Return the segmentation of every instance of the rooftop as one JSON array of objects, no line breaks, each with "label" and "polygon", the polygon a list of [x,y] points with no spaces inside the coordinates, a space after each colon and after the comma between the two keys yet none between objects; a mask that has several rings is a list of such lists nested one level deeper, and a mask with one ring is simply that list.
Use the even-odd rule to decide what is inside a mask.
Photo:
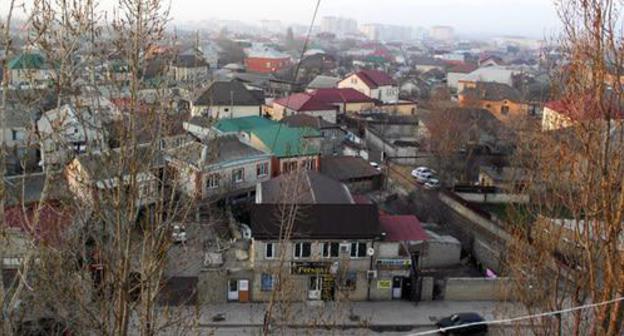
[{"label": "rooftop", "polygon": [[372,88],[376,88],[380,86],[396,85],[396,82],[386,73],[381,71],[375,70],[362,70],[354,74],[360,78],[360,79],[366,83],[366,85]]},{"label": "rooftop", "polygon": [[320,165],[320,169],[321,173],[339,181],[346,181],[352,179],[363,178],[367,178],[382,175],[379,171],[373,167],[366,161],[360,157],[346,156],[327,156],[321,158]]},{"label": "rooftop", "polygon": [[386,241],[419,241],[428,240],[429,238],[417,217],[412,215],[382,215],[379,219],[382,228],[386,234]]},{"label": "rooftop", "polygon": [[508,100],[516,102],[521,102],[522,100],[521,93],[514,88],[506,84],[491,82],[476,82],[476,87],[472,88],[465,88],[461,94],[481,100],[496,101]]},{"label": "rooftop", "polygon": [[[208,144],[204,144],[197,142],[191,142],[175,148],[170,149],[167,153],[170,157],[190,164],[201,169],[203,166],[219,163],[223,163],[240,160],[261,155],[265,156],[268,155],[248,145],[243,143],[234,135],[226,135],[211,140]],[[202,153],[207,153],[206,162],[202,161]]]},{"label": "rooftop", "polygon": [[197,97],[193,103],[196,105],[225,105],[248,106],[259,106],[263,104],[263,100],[249,90],[247,88],[244,84],[236,80],[232,80],[228,81],[214,81]]},{"label": "rooftop", "polygon": [[354,204],[353,198],[346,185],[336,180],[313,171],[306,170],[282,175],[260,184],[258,192],[261,196],[261,204],[299,204],[303,205],[310,204]]}]

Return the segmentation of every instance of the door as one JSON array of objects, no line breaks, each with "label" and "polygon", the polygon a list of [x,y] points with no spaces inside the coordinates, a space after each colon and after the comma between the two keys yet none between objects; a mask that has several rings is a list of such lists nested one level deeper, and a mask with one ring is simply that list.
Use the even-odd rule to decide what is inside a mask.
[{"label": "door", "polygon": [[394,278],[393,276],[392,289],[392,299],[401,299],[402,297],[402,277],[396,276]]},{"label": "door", "polygon": [[228,290],[227,297],[228,301],[238,301],[239,299],[238,280],[230,279],[228,282]]},{"label": "door", "polygon": [[322,284],[322,277],[320,276],[310,276],[309,280],[308,289],[308,299],[311,300],[320,300],[321,298]]},{"label": "door", "polygon": [[249,280],[245,279],[241,279],[238,284],[239,296],[239,302],[240,302],[244,303],[249,302]]}]

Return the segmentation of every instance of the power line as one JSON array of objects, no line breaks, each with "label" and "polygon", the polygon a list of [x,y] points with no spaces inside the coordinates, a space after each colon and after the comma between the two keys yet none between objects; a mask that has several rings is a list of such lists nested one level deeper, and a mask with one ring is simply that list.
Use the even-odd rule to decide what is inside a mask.
[{"label": "power line", "polygon": [[416,336],[436,334],[444,330],[444,332],[467,327],[479,325],[494,325],[514,322],[549,316],[554,316],[566,313],[612,304],[620,301],[624,301],[624,297],[619,297],[613,299],[597,303],[582,305],[555,311],[544,312],[542,313],[503,319],[488,321],[471,323],[443,328],[439,328],[407,335],[410,336]]},{"label": "power line", "polygon": [[[303,58],[308,46],[310,37],[318,12],[320,6],[321,0],[317,0],[314,10],[313,14],[312,19],[308,28],[304,42],[298,62],[293,75],[292,85],[296,85],[296,82]],[[277,141],[282,125],[282,122],[280,122],[270,149],[273,150]],[[292,91],[288,96],[286,102],[285,111],[289,110],[288,109],[290,98],[292,95]]]}]

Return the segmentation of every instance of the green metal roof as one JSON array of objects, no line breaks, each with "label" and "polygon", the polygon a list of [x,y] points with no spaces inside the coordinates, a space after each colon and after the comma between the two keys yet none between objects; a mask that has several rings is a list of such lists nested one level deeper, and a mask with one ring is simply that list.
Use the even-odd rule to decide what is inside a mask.
[{"label": "green metal roof", "polygon": [[44,57],[42,55],[33,53],[25,53],[16,57],[10,61],[8,66],[10,70],[29,69],[42,69],[46,68],[45,61]]},{"label": "green metal roof", "polygon": [[213,127],[222,133],[241,132],[246,132],[258,138],[264,145],[264,150],[269,152],[278,157],[284,157],[319,154],[319,148],[304,141],[304,137],[317,137],[321,134],[316,130],[309,128],[293,128],[262,117],[254,116],[246,117],[219,120]]},{"label": "green metal roof", "polygon": [[306,137],[315,137],[320,136],[319,132],[310,128],[293,128],[283,125],[273,125],[252,130],[251,133],[263,142],[267,149],[277,157],[285,157],[307,155],[319,154],[319,148],[303,140]]},{"label": "green metal roof", "polygon": [[241,132],[248,132],[254,129],[263,127],[272,126],[278,125],[278,123],[270,120],[266,118],[257,116],[249,116],[247,117],[234,118],[226,119],[220,119],[213,127],[219,131],[223,133]]}]

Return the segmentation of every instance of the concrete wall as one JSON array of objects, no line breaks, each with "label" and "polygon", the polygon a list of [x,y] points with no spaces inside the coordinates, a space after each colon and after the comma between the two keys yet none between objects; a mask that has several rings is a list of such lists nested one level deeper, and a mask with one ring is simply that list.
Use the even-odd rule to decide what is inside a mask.
[{"label": "concrete wall", "polygon": [[529,195],[519,194],[495,193],[472,193],[456,192],[457,195],[466,200],[470,202],[479,203],[486,203],[490,204],[503,203],[516,203],[525,204],[529,202]]},{"label": "concrete wall", "polygon": [[444,293],[444,299],[450,301],[506,301],[509,297],[510,280],[507,278],[497,278],[493,279],[485,278],[448,278],[446,281],[446,285]]},{"label": "concrete wall", "polygon": [[210,116],[216,119],[230,118],[234,118],[250,116],[260,116],[261,106],[236,106],[238,105],[230,106],[216,106],[194,105],[192,108],[192,116]]}]

